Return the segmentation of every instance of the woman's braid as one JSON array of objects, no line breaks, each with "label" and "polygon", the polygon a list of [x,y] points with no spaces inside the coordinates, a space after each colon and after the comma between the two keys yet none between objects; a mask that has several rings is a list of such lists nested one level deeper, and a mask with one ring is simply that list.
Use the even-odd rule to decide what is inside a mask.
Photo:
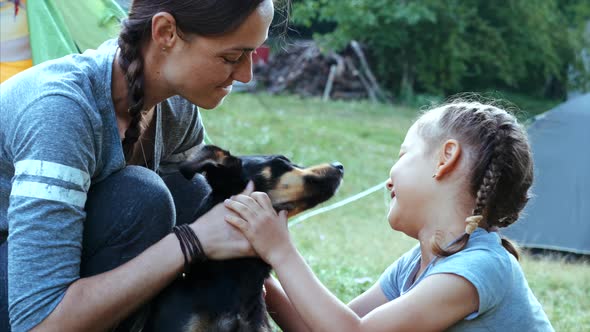
[{"label": "woman's braid", "polygon": [[125,137],[123,141],[123,147],[126,156],[131,156],[134,144],[136,143],[142,132],[141,120],[144,109],[144,72],[143,74],[144,61],[141,52],[141,45],[145,34],[142,26],[136,23],[132,19],[128,19],[123,22],[123,27],[119,37],[118,42],[120,49],[119,62],[120,66],[124,72],[128,85],[128,102],[129,106],[128,111],[131,117],[131,121],[128,128],[125,133]]}]

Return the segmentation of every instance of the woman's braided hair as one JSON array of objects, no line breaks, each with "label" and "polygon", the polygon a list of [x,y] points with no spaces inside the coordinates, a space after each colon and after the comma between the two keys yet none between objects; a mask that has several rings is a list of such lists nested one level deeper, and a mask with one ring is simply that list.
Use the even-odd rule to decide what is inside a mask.
[{"label": "woman's braided hair", "polygon": [[118,43],[120,49],[119,64],[125,75],[128,85],[128,101],[131,120],[123,141],[123,147],[126,156],[130,157],[134,146],[143,131],[142,124],[142,114],[145,110],[144,97],[144,61],[142,53],[142,48],[149,40],[151,36],[151,22],[154,15],[160,12],[168,12],[175,18],[178,31],[181,37],[185,34],[193,34],[203,36],[216,36],[234,31],[258,6],[264,0],[134,0],[131,6],[128,18],[123,21]]},{"label": "woman's braided hair", "polygon": [[[422,122],[419,129],[423,137],[433,143],[438,143],[450,138],[456,138],[471,152],[469,156],[473,165],[469,181],[469,192],[475,199],[475,207],[471,215],[483,217],[479,226],[489,230],[506,227],[515,222],[529,199],[529,190],[533,180],[533,163],[531,151],[526,132],[513,115],[495,106],[472,102],[455,101],[440,107],[441,113],[437,123]],[[463,249],[471,235],[467,232],[450,246],[443,249],[433,238],[433,252],[439,256],[449,256]],[[514,245],[507,238],[502,238],[502,245],[518,259],[519,255]]]}]

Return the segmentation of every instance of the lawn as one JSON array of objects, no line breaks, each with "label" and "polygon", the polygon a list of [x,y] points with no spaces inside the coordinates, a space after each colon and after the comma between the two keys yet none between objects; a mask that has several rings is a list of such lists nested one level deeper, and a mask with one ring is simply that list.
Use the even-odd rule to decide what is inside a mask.
[{"label": "lawn", "polygon": [[[407,130],[417,114],[415,109],[399,106],[373,104],[366,102],[326,102],[316,99],[302,99],[290,96],[279,96],[232,94],[216,110],[204,110],[202,114],[206,129],[212,142],[230,150],[233,154],[280,153],[303,165],[335,161],[341,162],[345,168],[345,179],[336,197],[326,204],[333,203],[369,188],[385,180]],[[391,230],[385,218],[387,211],[387,201],[384,189],[372,194],[350,204],[313,217],[291,228],[296,244],[322,282],[342,300],[347,302],[365,290],[376,281],[383,270],[404,252],[416,244],[415,240]],[[590,327],[590,266],[586,263],[570,263],[557,259],[535,259],[525,256],[522,265],[533,291],[543,306],[557,331],[579,331]],[[536,103],[536,109],[530,113],[537,114],[543,107],[543,103]],[[553,100],[546,105],[555,105]],[[516,106],[522,107],[514,100]]]}]

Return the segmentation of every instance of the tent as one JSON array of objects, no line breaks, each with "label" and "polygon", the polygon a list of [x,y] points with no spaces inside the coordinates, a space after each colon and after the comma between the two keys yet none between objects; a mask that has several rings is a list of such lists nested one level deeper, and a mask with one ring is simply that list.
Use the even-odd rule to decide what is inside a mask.
[{"label": "tent", "polygon": [[120,21],[127,15],[115,0],[85,0],[81,1],[63,0],[0,0],[0,83],[19,72],[41,62],[73,53],[80,53],[90,48],[95,48],[107,39],[116,37],[120,29]]},{"label": "tent", "polygon": [[533,198],[528,203],[520,220],[501,232],[525,248],[563,251],[578,254],[590,255],[590,92],[570,100],[535,118],[533,122],[528,128],[535,166],[535,178],[532,188]]}]

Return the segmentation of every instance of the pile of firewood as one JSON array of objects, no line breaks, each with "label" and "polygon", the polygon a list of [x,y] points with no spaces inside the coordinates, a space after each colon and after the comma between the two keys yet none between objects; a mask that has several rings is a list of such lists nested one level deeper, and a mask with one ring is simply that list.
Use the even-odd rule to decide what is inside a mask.
[{"label": "pile of firewood", "polygon": [[257,83],[257,90],[264,90],[271,94],[290,93],[305,96],[320,96],[324,99],[370,99],[374,101],[387,101],[387,97],[379,86],[368,64],[365,56],[359,44],[353,40],[343,51],[338,53],[334,52],[322,53],[316,44],[310,40],[291,45],[281,52],[272,54],[268,63],[255,65],[254,72]]}]

